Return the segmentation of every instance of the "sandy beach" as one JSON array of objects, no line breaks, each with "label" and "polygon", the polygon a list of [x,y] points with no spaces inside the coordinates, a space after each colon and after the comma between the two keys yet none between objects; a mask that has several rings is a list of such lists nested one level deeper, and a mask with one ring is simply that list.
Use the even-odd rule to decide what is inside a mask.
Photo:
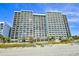
[{"label": "sandy beach", "polygon": [[23,47],[17,48],[4,48],[0,49],[0,56],[79,56],[79,45],[77,44],[69,45],[71,44],[57,44],[59,45],[56,44],[54,45],[47,45],[44,47],[29,47],[21,48]]}]

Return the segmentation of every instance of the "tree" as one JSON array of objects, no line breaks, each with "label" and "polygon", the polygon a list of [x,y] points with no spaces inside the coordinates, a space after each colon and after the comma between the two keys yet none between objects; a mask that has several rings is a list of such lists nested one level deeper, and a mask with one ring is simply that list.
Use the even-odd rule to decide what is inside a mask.
[{"label": "tree", "polygon": [[29,42],[31,43],[35,42],[34,41],[33,37],[29,37]]},{"label": "tree", "polygon": [[6,43],[6,41],[5,37],[2,37],[3,44],[4,43]]},{"label": "tree", "polygon": [[46,39],[48,39],[48,41],[55,40],[55,37],[54,36],[50,36]]},{"label": "tree", "polygon": [[0,41],[3,41],[3,37],[0,33]]},{"label": "tree", "polygon": [[55,40],[55,36],[52,36],[52,40],[54,41]]},{"label": "tree", "polygon": [[46,38],[45,41],[48,41],[48,38]]},{"label": "tree", "polygon": [[1,40],[3,36],[0,34],[0,40]]},{"label": "tree", "polygon": [[10,43],[10,39],[11,40],[9,37],[5,37],[5,41],[9,43]]},{"label": "tree", "polygon": [[52,37],[50,35],[48,38],[48,41],[51,41],[52,39]]},{"label": "tree", "polygon": [[22,42],[26,42],[26,39],[24,38],[22,38]]},{"label": "tree", "polygon": [[27,38],[24,37],[22,38],[17,39],[20,41],[18,42],[26,42]]},{"label": "tree", "polygon": [[60,35],[59,40],[62,40],[62,36],[61,37]]},{"label": "tree", "polygon": [[75,40],[79,39],[79,36],[76,35],[71,37]]},{"label": "tree", "polygon": [[67,38],[69,39],[67,40],[73,41],[73,37],[71,36]]},{"label": "tree", "polygon": [[39,42],[40,40],[40,38],[35,39]]},{"label": "tree", "polygon": [[2,42],[4,43],[8,42],[9,43],[10,42],[10,38],[9,37],[5,37],[1,35],[0,36],[0,40],[4,41]]},{"label": "tree", "polygon": [[22,38],[18,38],[18,42],[22,42]]}]

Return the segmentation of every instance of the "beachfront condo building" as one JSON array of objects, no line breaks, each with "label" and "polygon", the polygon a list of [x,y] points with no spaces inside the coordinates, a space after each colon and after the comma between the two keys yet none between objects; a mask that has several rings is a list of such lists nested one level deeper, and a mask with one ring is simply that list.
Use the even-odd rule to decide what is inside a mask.
[{"label": "beachfront condo building", "polygon": [[10,33],[11,27],[5,22],[0,22],[0,35],[4,36],[5,37],[10,37]]},{"label": "beachfront condo building", "polygon": [[28,37],[39,38],[43,39],[49,37],[49,36],[53,36],[57,38],[61,37],[59,36],[66,37],[71,36],[68,24],[66,15],[62,14],[64,13],[58,12],[47,12],[44,14],[40,14],[34,13],[31,11],[15,11],[14,14],[14,18],[13,25],[11,33],[11,38],[13,39],[24,38]]}]

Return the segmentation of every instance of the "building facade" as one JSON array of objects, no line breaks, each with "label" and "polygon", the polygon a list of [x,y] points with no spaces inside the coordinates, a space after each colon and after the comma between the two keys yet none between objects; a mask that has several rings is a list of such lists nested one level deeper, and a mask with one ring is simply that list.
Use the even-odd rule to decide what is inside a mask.
[{"label": "building facade", "polygon": [[61,37],[59,36],[66,37],[71,36],[68,24],[67,20],[66,15],[65,15],[60,12],[47,12],[44,14],[36,14],[31,11],[15,11],[14,18],[13,26],[11,34],[12,39],[22,38],[26,37],[41,38],[46,38],[50,36]]},{"label": "building facade", "polygon": [[11,27],[5,22],[0,22],[0,35],[4,36],[5,37],[10,37],[10,33]]},{"label": "building facade", "polygon": [[12,38],[16,38],[15,39],[17,38],[28,37],[30,36],[33,37],[33,16],[31,11],[25,12],[27,11],[20,11],[22,12],[18,11],[15,11],[14,18],[13,26],[12,31],[12,35],[11,33]]},{"label": "building facade", "polygon": [[70,32],[67,20],[66,15],[61,14],[63,13],[57,12],[47,12],[46,14],[47,28],[47,36],[51,36],[60,37],[60,36],[65,37],[70,36]]},{"label": "building facade", "polygon": [[46,36],[46,25],[45,21],[46,23],[45,14],[33,14],[33,32],[34,38],[46,38],[47,34]]}]

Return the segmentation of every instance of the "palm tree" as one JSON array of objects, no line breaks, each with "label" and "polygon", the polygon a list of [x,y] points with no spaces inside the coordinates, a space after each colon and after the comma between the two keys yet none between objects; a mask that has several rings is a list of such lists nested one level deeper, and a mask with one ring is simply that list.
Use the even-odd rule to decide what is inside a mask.
[{"label": "palm tree", "polygon": [[4,43],[6,43],[6,41],[5,37],[2,37],[3,44]]},{"label": "palm tree", "polygon": [[5,41],[9,43],[10,43],[11,39],[9,37],[5,37]]},{"label": "palm tree", "polygon": [[48,41],[51,41],[52,37],[50,35],[48,38]]},{"label": "palm tree", "polygon": [[18,38],[19,42],[26,42],[27,38],[23,37],[24,38]]},{"label": "palm tree", "polygon": [[0,36],[0,40],[4,43],[6,42],[5,39],[6,38],[1,35]]},{"label": "palm tree", "polygon": [[52,40],[54,41],[55,40],[55,36],[52,36]]},{"label": "palm tree", "polygon": [[79,39],[79,36],[76,35],[71,37],[75,40]]},{"label": "palm tree", "polygon": [[22,38],[22,42],[26,42],[26,39],[24,38]]},{"label": "palm tree", "polygon": [[18,38],[18,42],[21,42],[22,40],[22,38]]},{"label": "palm tree", "polygon": [[0,33],[0,39],[2,42],[3,37]]},{"label": "palm tree", "polygon": [[54,40],[55,40],[55,37],[53,36],[49,36],[48,39],[49,41]]},{"label": "palm tree", "polygon": [[62,40],[62,36],[61,37],[60,35],[59,40]]},{"label": "palm tree", "polygon": [[35,39],[39,42],[40,40],[40,38]]},{"label": "palm tree", "polygon": [[73,41],[73,37],[71,36],[70,36],[67,38],[71,41]]},{"label": "palm tree", "polygon": [[33,37],[29,37],[29,42],[31,43],[35,42],[34,41]]},{"label": "palm tree", "polygon": [[37,39],[35,37],[34,42],[37,42]]}]

